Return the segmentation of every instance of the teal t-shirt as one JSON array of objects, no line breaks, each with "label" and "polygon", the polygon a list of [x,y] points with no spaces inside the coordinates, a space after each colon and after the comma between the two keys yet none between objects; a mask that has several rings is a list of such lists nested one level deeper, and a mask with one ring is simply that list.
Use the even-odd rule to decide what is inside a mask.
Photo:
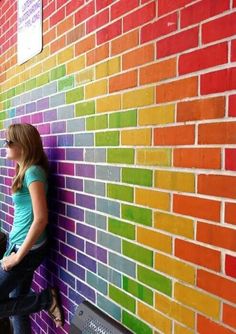
[{"label": "teal t-shirt", "polygon": [[[45,193],[47,193],[47,180],[46,175],[44,171],[41,167],[36,165],[32,165],[26,170],[25,175],[23,180],[23,184],[21,189],[13,194],[14,211],[14,217],[13,226],[11,231],[9,235],[9,245],[21,245],[24,241],[34,219],[32,203],[31,198],[28,187],[32,182],[39,181],[44,183],[45,187]],[[42,243],[46,238],[46,232],[43,232],[37,241],[36,244]]]}]

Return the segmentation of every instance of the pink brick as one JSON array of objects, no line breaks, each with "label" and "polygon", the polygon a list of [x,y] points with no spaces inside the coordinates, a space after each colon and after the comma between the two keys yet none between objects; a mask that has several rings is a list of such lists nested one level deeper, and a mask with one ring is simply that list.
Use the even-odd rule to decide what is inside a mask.
[{"label": "pink brick", "polygon": [[236,95],[231,95],[229,98],[229,116],[234,117],[236,117]]},{"label": "pink brick", "polygon": [[108,41],[120,35],[122,31],[122,29],[121,24],[122,24],[121,20],[119,20],[114,23],[113,23],[97,32],[97,43],[98,45]]},{"label": "pink brick", "polygon": [[81,9],[76,12],[75,15],[75,25],[77,25],[82,22],[88,18],[89,18],[94,15],[95,10],[94,1],[93,1]]},{"label": "pink brick", "polygon": [[66,6],[66,14],[67,16],[78,9],[79,8],[84,4],[85,0],[71,0],[71,2],[70,0]]},{"label": "pink brick", "polygon": [[198,46],[198,29],[196,26],[195,28],[175,34],[175,35],[168,37],[157,42],[156,46],[157,48],[157,57],[159,58],[179,53],[181,52]]},{"label": "pink brick", "polygon": [[232,13],[223,17],[213,20],[207,23],[203,24],[202,29],[202,39],[203,43],[207,43],[218,40],[223,39],[236,34],[236,23],[235,25],[236,19],[236,13]]},{"label": "pink brick", "polygon": [[130,1],[125,0],[121,0],[111,6],[111,20],[113,20],[125,14],[135,8],[138,7],[139,3],[139,1],[137,0],[128,0]]},{"label": "pink brick", "polygon": [[114,0],[96,0],[96,11],[98,11],[110,5],[113,1]]},{"label": "pink brick", "polygon": [[231,60],[232,62],[236,61],[236,40],[233,40],[231,44]]},{"label": "pink brick", "polygon": [[51,16],[50,21],[50,27],[54,26],[55,25],[61,21],[65,18],[65,7],[62,8],[55,13],[55,14]]},{"label": "pink brick", "polygon": [[126,32],[134,28],[144,24],[144,23],[148,22],[154,18],[156,14],[156,6],[155,2],[151,2],[151,3],[133,12],[125,17],[124,16],[123,23],[123,28],[124,32]]},{"label": "pink brick", "polygon": [[94,16],[86,22],[86,32],[89,33],[104,25],[109,22],[109,11],[110,10],[106,9],[105,10],[101,12]]},{"label": "pink brick", "polygon": [[150,41],[159,37],[161,37],[174,31],[177,29],[177,13],[173,13],[163,18],[157,20],[156,22],[147,24],[147,25],[141,28],[141,43],[146,43],[144,42]]},{"label": "pink brick", "polygon": [[158,3],[158,16],[160,16],[162,15],[178,9],[183,7],[189,3],[193,2],[193,0],[159,0]]},{"label": "pink brick", "polygon": [[229,91],[235,89],[236,89],[236,67],[234,68],[230,68],[210,73],[204,74],[201,77],[201,94],[208,94],[220,92]]},{"label": "pink brick", "polygon": [[226,63],[228,62],[228,44],[226,43],[221,43],[223,44],[219,44],[208,47],[203,49],[199,49],[186,54],[180,56],[179,63],[179,73],[182,74],[198,71],[207,68]]}]

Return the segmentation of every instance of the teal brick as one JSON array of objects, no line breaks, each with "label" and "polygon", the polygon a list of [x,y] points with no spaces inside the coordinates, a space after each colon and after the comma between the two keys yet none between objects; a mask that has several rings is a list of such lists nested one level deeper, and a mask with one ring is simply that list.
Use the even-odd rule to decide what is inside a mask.
[{"label": "teal brick", "polygon": [[115,287],[111,285],[109,287],[109,294],[110,298],[116,302],[120,305],[132,312],[135,313],[136,307],[135,299],[130,296],[126,293]]},{"label": "teal brick", "polygon": [[69,76],[71,77],[67,77],[62,79],[58,81],[58,89],[59,91],[63,91],[68,90],[74,87],[74,76]]},{"label": "teal brick", "polygon": [[148,266],[153,267],[153,251],[150,250],[144,247],[142,247],[136,244],[123,240],[122,245],[123,254],[128,257],[132,258],[134,260],[142,263]]},{"label": "teal brick", "polygon": [[133,164],[134,162],[134,149],[130,148],[113,148],[107,150],[107,162],[110,163],[129,164]]},{"label": "teal brick", "polygon": [[138,334],[152,334],[153,332],[151,328],[139,319],[129,313],[124,310],[123,309],[122,316],[122,321],[123,325],[124,325],[130,329],[133,333]]},{"label": "teal brick", "polygon": [[152,290],[137,282],[125,276],[123,276],[123,289],[136,297],[152,306],[153,306],[153,292]]},{"label": "teal brick", "polygon": [[168,296],[172,295],[172,280],[160,274],[149,269],[145,268],[141,266],[138,266],[138,280],[148,286],[155,289],[156,290],[161,292]]},{"label": "teal brick", "polygon": [[50,75],[51,81],[56,80],[66,75],[66,67],[64,64],[60,66],[51,70]]},{"label": "teal brick", "polygon": [[66,103],[68,104],[76,102],[84,99],[84,91],[83,87],[78,87],[80,88],[76,88],[67,92],[66,93]]},{"label": "teal brick", "polygon": [[112,184],[107,184],[107,196],[111,198],[122,200],[122,201],[133,202],[134,195],[134,191],[132,187],[122,185]]},{"label": "teal brick", "polygon": [[137,126],[137,110],[127,110],[129,111],[113,113],[109,115],[109,127],[112,128],[120,128]]},{"label": "teal brick", "polygon": [[97,211],[98,211],[109,214],[109,215],[113,216],[120,217],[120,203],[116,201],[113,201],[109,199],[99,198],[97,198]]},{"label": "teal brick", "polygon": [[36,88],[36,78],[33,78],[33,79],[26,81],[25,85],[25,89],[26,91],[31,90],[35,88]]},{"label": "teal brick", "polygon": [[102,231],[97,231],[97,241],[98,245],[100,245],[104,247],[115,251],[119,253],[121,253],[121,240],[120,238],[104,232]]},{"label": "teal brick", "polygon": [[97,294],[97,306],[101,309],[119,322],[121,321],[121,308],[111,301],[103,296],[102,296],[99,294]]},{"label": "teal brick", "polygon": [[87,102],[83,102],[76,105],[76,117],[79,117],[85,115],[90,115],[95,113],[95,101],[85,101]]},{"label": "teal brick", "polygon": [[108,284],[104,280],[100,278],[96,275],[88,271],[87,272],[87,281],[88,285],[95,288],[96,290],[105,295],[107,294],[107,288]]},{"label": "teal brick", "polygon": [[147,226],[152,226],[152,210],[147,208],[142,208],[130,205],[124,204],[122,204],[122,218],[127,220],[131,221]]},{"label": "teal brick", "polygon": [[109,267],[106,266],[101,263],[98,263],[98,275],[105,279],[107,281],[113,284],[118,287],[121,287],[121,282],[122,278],[120,273],[114,270]]},{"label": "teal brick", "polygon": [[106,224],[107,218],[107,217],[90,211],[86,211],[85,214],[85,222],[90,225],[97,227],[101,229],[106,230],[107,222]]},{"label": "teal brick", "polygon": [[108,221],[108,229],[111,233],[133,240],[135,239],[135,226],[131,224],[113,218],[109,218]]},{"label": "teal brick", "polygon": [[136,276],[136,263],[135,265],[134,261],[131,261],[117,254],[109,253],[109,266],[116,269],[117,270],[122,273],[124,273],[129,276],[135,278]]},{"label": "teal brick", "polygon": [[96,146],[118,146],[119,144],[119,132],[117,131],[109,131],[107,132],[100,132],[95,134],[95,140]]},{"label": "teal brick", "polygon": [[90,131],[93,130],[106,129],[107,127],[107,119],[108,119],[107,115],[100,115],[98,116],[88,117],[86,120],[86,130]]},{"label": "teal brick", "polygon": [[138,168],[123,168],[122,171],[122,180],[123,182],[133,184],[145,186],[152,186],[152,181],[153,173],[151,170]]},{"label": "teal brick", "polygon": [[36,78],[36,87],[39,87],[47,84],[47,82],[48,84],[50,80],[49,75],[49,73],[45,73]]}]

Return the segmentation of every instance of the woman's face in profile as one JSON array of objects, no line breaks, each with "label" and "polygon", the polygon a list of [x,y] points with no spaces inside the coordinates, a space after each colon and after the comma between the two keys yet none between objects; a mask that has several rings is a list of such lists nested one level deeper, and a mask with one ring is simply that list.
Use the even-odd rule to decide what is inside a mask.
[{"label": "woman's face in profile", "polygon": [[11,141],[7,139],[5,140],[6,154],[6,158],[10,160],[14,160],[18,162],[21,160],[22,152],[22,150],[19,144],[15,142]]}]

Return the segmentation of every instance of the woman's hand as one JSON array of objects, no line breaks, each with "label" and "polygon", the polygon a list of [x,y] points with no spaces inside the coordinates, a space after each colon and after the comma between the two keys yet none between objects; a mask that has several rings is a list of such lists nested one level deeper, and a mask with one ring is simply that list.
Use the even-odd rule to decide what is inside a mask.
[{"label": "woman's hand", "polygon": [[16,253],[12,252],[9,256],[4,257],[1,262],[2,269],[5,271],[8,271],[12,269],[13,267],[19,263],[18,257]]}]

